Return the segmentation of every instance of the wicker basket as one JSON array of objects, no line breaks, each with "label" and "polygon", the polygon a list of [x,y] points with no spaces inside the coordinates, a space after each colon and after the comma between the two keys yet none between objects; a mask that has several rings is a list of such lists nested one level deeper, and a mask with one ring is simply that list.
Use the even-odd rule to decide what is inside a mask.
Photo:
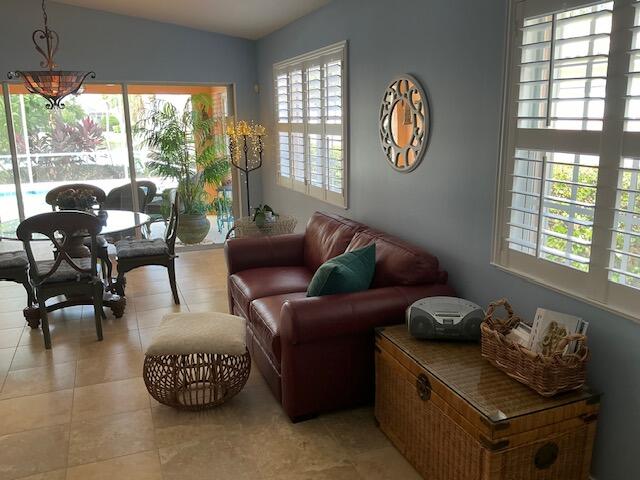
[{"label": "wicker basket", "polygon": [[188,355],[147,355],[144,362],[143,375],[147,389],[154,399],[163,404],[182,410],[202,410],[220,405],[241,391],[250,375],[251,361],[248,351],[243,355],[231,355],[199,353]]},{"label": "wicker basket", "polygon": [[[507,339],[506,335],[521,322],[520,318],[516,315],[508,302],[505,299],[491,303],[486,313],[485,319],[481,326],[482,337],[481,346],[482,356],[495,366],[511,377],[528,386],[541,395],[547,397],[553,396],[559,393],[577,389],[584,385],[586,378],[586,367],[589,357],[589,351],[586,345],[586,336],[578,334],[570,335],[561,340],[558,344],[556,352],[549,356],[543,356]],[[575,354],[562,354],[567,344],[574,341],[579,342]],[[499,307],[504,307],[508,315],[507,320],[494,317],[495,310]]]},{"label": "wicker basket", "polygon": [[296,218],[284,215],[279,215],[274,222],[265,222],[263,226],[259,227],[252,219],[252,217],[244,217],[236,220],[234,225],[235,229],[236,238],[269,236],[293,233],[295,229],[297,222]]}]

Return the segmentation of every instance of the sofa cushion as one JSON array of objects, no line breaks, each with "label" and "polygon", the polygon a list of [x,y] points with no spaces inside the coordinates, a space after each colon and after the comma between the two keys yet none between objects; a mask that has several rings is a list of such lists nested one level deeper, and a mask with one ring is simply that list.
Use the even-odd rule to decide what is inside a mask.
[{"label": "sofa cushion", "polygon": [[307,291],[307,296],[321,296],[342,293],[348,293],[368,290],[374,275],[376,258],[375,251],[375,242],[363,248],[344,253],[329,260],[319,267],[312,279]]},{"label": "sofa cushion", "polygon": [[324,262],[345,252],[346,249],[356,232],[362,230],[367,227],[359,223],[343,217],[326,213],[316,212],[310,219],[306,228],[304,242],[304,257],[305,265],[314,273]]},{"label": "sofa cushion", "polygon": [[439,263],[437,258],[420,248],[412,245],[388,234],[371,229],[367,229],[356,233],[346,250],[351,251],[362,248],[372,243],[376,243],[376,266],[371,288],[378,288],[390,286],[403,286],[439,283],[447,283],[447,272],[439,269]]},{"label": "sofa cushion", "polygon": [[273,364],[279,367],[281,358],[280,325],[280,315],[282,306],[287,300],[306,297],[306,292],[294,292],[281,295],[272,296],[258,299],[251,302],[249,320],[251,330],[260,343],[263,349],[268,355]]},{"label": "sofa cushion", "polygon": [[294,292],[306,292],[312,277],[312,272],[305,267],[271,267],[251,269],[235,273],[229,277],[229,288],[231,296],[239,307],[244,317],[249,319],[249,304],[256,299]]}]

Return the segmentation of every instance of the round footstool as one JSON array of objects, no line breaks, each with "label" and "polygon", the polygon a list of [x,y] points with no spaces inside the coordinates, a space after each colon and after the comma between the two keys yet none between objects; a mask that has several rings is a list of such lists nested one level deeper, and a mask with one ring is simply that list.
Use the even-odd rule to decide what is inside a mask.
[{"label": "round footstool", "polygon": [[222,313],[176,313],[165,316],[146,351],[143,372],[144,381],[150,394],[160,403],[183,410],[202,410],[220,405],[242,390],[250,374],[251,360],[246,347],[245,320],[239,317]]}]

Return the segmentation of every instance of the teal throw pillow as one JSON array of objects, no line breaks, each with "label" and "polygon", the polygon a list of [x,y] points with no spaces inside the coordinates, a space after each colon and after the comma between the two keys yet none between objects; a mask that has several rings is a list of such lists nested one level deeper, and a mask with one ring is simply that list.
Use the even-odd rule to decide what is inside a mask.
[{"label": "teal throw pillow", "polygon": [[375,243],[363,248],[345,253],[329,260],[319,267],[315,273],[308,287],[307,293],[308,297],[363,291],[368,289],[374,277],[376,256],[375,251]]}]

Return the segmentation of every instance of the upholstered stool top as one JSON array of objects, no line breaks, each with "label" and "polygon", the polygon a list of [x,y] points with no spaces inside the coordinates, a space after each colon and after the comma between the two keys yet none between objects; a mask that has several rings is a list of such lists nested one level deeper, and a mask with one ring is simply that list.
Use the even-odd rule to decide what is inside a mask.
[{"label": "upholstered stool top", "polygon": [[168,248],[166,242],[162,239],[125,239],[117,242],[116,245],[117,256],[121,258],[125,258],[160,255],[168,254]]},{"label": "upholstered stool top", "polygon": [[26,255],[24,251],[15,251],[13,252],[4,252],[0,253],[0,268],[5,268],[26,267],[28,263]]},{"label": "upholstered stool top", "polygon": [[237,355],[243,355],[246,351],[246,328],[244,319],[236,316],[217,312],[209,312],[205,313],[174,313],[165,315],[152,340],[146,351],[146,355],[186,355],[196,353],[203,353]]}]

